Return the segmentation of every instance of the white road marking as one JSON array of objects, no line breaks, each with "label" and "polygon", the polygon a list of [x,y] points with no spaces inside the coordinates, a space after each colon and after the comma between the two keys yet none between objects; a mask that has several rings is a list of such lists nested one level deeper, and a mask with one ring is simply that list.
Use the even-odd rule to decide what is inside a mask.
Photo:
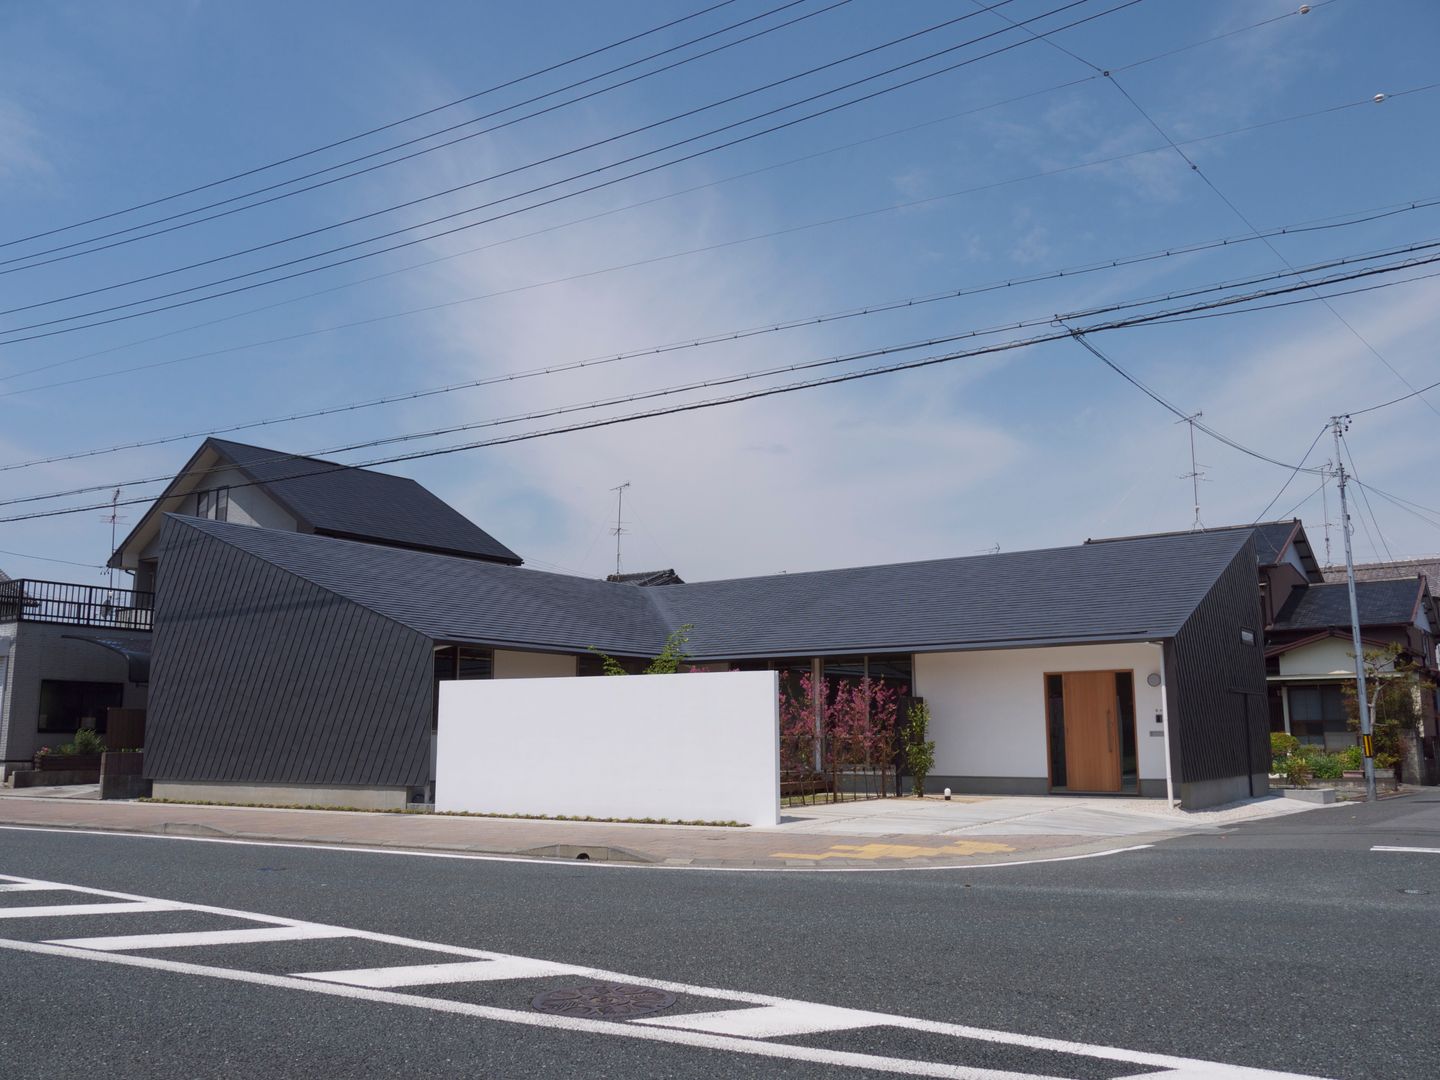
[{"label": "white road marking", "polygon": [[[521,1010],[509,1010],[292,976],[281,976],[34,942],[0,939],[0,948],[197,975],[435,1010],[518,1024],[668,1042],[762,1056],[800,1060],[916,1076],[951,1078],[955,1080],[1051,1080],[966,1066],[880,1057],[660,1026],[581,1019]],[[884,1013],[868,1013],[881,1025],[998,1044],[1120,1062],[1207,1080],[1314,1080],[1309,1077],[1160,1054],[1000,1031]],[[828,1007],[767,995],[651,979],[596,968],[572,967],[570,972],[599,980],[651,986],[677,994],[764,1006],[817,1010]],[[370,931],[330,927],[348,937],[481,960],[531,963],[530,958],[429,942]],[[326,925],[207,905],[174,903],[173,909],[206,912],[275,925],[321,927]],[[121,900],[166,903],[135,895],[50,882],[54,887]],[[0,880],[20,883],[33,880],[1,875]]]},{"label": "white road marking", "polygon": [[164,933],[84,938],[50,939],[48,944],[98,951],[116,952],[232,944],[249,944],[352,936],[341,928],[301,924],[300,925],[196,932]]},{"label": "white road marking", "polygon": [[793,1002],[788,1004],[661,1017],[643,1017],[634,1022],[750,1038],[768,1038],[887,1025],[891,1022],[882,1014],[802,1002]]},{"label": "white road marking", "polygon": [[360,987],[387,988],[551,977],[558,975],[583,973],[585,969],[547,961],[514,957],[514,958],[378,968],[294,973],[294,977],[317,980]]},{"label": "white road marking", "polygon": [[0,830],[224,844],[351,853],[574,867],[600,867],[619,870],[647,870],[728,873],[840,874],[849,873],[906,873],[987,870],[1087,860],[1148,849],[1152,844],[1133,845],[1080,854],[988,863],[951,865],[838,867],[752,866],[735,867],[613,862],[602,860],[571,860],[542,857],[481,854],[413,849],[363,847],[344,844],[329,844],[191,836],[106,830],[15,825],[0,825]]},{"label": "white road marking", "polygon": [[1440,854],[1440,848],[1411,847],[1401,846],[1391,846],[1377,845],[1369,849],[1373,852],[1390,852],[1407,853]]},{"label": "white road marking", "polygon": [[46,883],[4,883],[0,885],[0,893],[34,891],[57,891]]},{"label": "white road marking", "polygon": [[863,1069],[909,1076],[944,1078],[948,1080],[1059,1080],[1063,1078],[895,1058],[689,1032],[640,1027],[613,1021],[591,1020],[530,1011],[514,1010],[368,988],[344,986],[295,978],[120,954],[83,952],[44,944],[0,939],[0,947],[27,953],[69,957],[353,999],[411,1007],[481,1019],[570,1032],[591,1036],[605,1035],[716,1050],[732,1053]]},{"label": "white road marking", "polygon": [[135,913],[178,910],[184,906],[173,902],[144,900],[119,903],[54,905],[0,908],[0,919],[18,919],[27,918]]}]

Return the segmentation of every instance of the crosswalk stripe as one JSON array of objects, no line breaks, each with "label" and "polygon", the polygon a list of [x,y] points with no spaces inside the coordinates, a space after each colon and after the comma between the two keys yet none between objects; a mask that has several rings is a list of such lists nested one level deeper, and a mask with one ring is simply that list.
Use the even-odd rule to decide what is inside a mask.
[{"label": "crosswalk stripe", "polygon": [[47,944],[97,951],[111,952],[234,944],[244,944],[355,936],[342,928],[301,924],[249,929],[169,933],[62,939],[50,940]]},{"label": "crosswalk stripe", "polygon": [[552,962],[514,957],[466,962],[296,973],[296,977],[361,987],[384,988],[537,978],[581,972],[586,969]]},{"label": "crosswalk stripe", "polygon": [[744,1008],[661,1017],[645,1017],[634,1022],[738,1037],[765,1038],[844,1030],[883,1025],[887,1018],[874,1013],[818,1004],[797,1002],[750,1008]]},{"label": "crosswalk stripe", "polygon": [[143,912],[170,911],[182,909],[186,905],[165,901],[127,901],[123,902],[34,906],[7,908],[0,908],[0,919],[11,919],[81,915],[134,913]]}]

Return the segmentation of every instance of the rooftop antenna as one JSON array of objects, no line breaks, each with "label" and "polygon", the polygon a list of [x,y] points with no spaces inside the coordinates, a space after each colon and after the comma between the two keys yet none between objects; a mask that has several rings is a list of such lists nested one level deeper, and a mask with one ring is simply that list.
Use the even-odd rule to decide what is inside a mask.
[{"label": "rooftop antenna", "polygon": [[[101,520],[111,525],[111,531],[110,552],[115,552],[117,537],[117,526],[125,520],[119,513],[119,504],[121,489],[118,487],[113,490],[109,513],[102,515]],[[115,568],[111,565],[108,569],[108,588],[113,590],[115,586]]]},{"label": "rooftop antenna", "polygon": [[1194,509],[1194,516],[1191,531],[1204,531],[1204,526],[1200,516],[1199,483],[1205,479],[1205,475],[1201,470],[1204,466],[1196,462],[1195,439],[1195,423],[1203,416],[1203,412],[1196,413],[1176,422],[1189,424],[1189,434],[1191,471],[1179,478],[1191,480]]},{"label": "rooftop antenna", "polygon": [[1322,511],[1324,515],[1323,528],[1325,552],[1325,566],[1329,567],[1333,565],[1331,550],[1330,523],[1328,508],[1328,481],[1333,475],[1333,462],[1327,461],[1322,470]]},{"label": "rooftop antenna", "polygon": [[615,572],[617,576],[621,573],[621,538],[625,531],[623,527],[622,513],[623,509],[623,496],[624,490],[630,487],[631,483],[627,481],[610,490],[617,492],[617,506],[616,525],[611,531],[616,539],[616,568]]}]

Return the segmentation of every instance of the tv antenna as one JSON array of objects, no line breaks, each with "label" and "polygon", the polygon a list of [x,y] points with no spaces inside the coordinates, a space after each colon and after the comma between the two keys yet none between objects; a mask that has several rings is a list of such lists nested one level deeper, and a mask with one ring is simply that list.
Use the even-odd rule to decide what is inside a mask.
[{"label": "tv antenna", "polygon": [[615,527],[611,531],[616,539],[616,567],[615,572],[617,576],[621,573],[621,538],[626,531],[623,527],[622,513],[623,509],[623,492],[630,487],[631,483],[627,481],[610,490],[617,492],[617,510]]},{"label": "tv antenna", "polygon": [[[110,550],[113,554],[116,548],[117,534],[117,525],[125,521],[119,510],[119,504],[121,489],[118,487],[113,490],[109,513],[102,515],[100,520],[109,524],[111,528]],[[115,568],[111,565],[108,569],[108,588],[115,589]]]},{"label": "tv antenna", "polygon": [[1192,480],[1192,489],[1194,516],[1191,531],[1201,531],[1205,528],[1201,519],[1199,492],[1198,484],[1206,479],[1203,470],[1204,466],[1196,461],[1195,440],[1195,423],[1203,416],[1203,412],[1196,413],[1175,422],[1189,424],[1189,435],[1191,471],[1179,478]]}]

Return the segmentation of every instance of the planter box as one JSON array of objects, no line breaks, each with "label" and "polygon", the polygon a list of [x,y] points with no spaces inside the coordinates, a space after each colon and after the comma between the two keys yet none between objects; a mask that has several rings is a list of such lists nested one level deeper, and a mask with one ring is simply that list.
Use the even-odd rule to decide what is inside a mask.
[{"label": "planter box", "polygon": [[52,752],[45,754],[37,755],[34,760],[35,768],[42,772],[75,771],[100,771],[102,754],[72,754],[64,755]]},{"label": "planter box", "polygon": [[33,787],[93,784],[99,783],[100,773],[98,768],[93,770],[58,770],[43,771],[35,769],[15,771],[6,782],[16,789]]}]

